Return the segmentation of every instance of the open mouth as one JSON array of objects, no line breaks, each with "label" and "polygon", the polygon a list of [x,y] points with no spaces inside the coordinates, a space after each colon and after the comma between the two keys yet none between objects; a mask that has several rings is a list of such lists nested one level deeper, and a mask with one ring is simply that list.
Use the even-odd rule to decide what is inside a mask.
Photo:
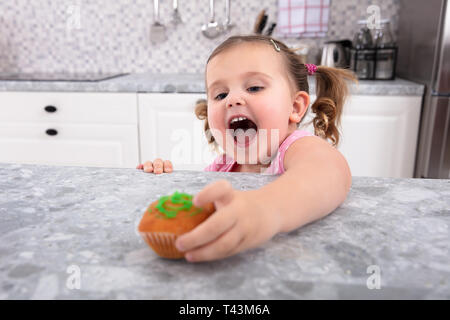
[{"label": "open mouth", "polygon": [[248,146],[255,137],[258,129],[256,124],[251,120],[245,117],[238,117],[231,120],[228,128],[233,130],[232,134],[236,143],[243,146]]}]

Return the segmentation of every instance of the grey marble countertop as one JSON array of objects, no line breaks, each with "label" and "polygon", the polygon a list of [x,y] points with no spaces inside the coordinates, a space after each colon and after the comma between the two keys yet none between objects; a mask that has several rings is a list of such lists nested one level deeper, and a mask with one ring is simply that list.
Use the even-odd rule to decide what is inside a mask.
[{"label": "grey marble countertop", "polygon": [[[233,173],[178,171],[169,174],[155,175],[132,169],[73,167],[11,164],[0,163],[0,299],[286,299],[320,298],[341,299],[396,299],[401,298],[424,299],[450,299],[450,180],[407,179],[354,177],[351,190],[345,202],[328,216],[289,233],[279,234],[261,246],[220,261],[201,263],[189,263],[184,260],[166,260],[158,257],[144,242],[136,232],[137,225],[148,204],[161,196],[178,190],[195,194],[208,184],[222,178],[229,180],[235,189],[246,190],[255,189],[273,181],[277,177],[250,173]],[[369,289],[366,283],[375,284],[379,278],[380,289]]]},{"label": "grey marble countertop", "polygon": [[[74,92],[119,92],[142,93],[160,92],[163,93],[205,93],[204,74],[161,74],[143,73],[141,74],[131,74],[103,81],[96,82],[44,81],[0,81],[0,91],[25,91]],[[424,86],[404,79],[397,78],[396,80],[388,81],[376,81],[360,80],[358,86],[352,85],[351,92],[357,95],[373,95],[422,96],[424,90]],[[310,79],[310,93],[315,94],[315,85],[313,79]]]}]

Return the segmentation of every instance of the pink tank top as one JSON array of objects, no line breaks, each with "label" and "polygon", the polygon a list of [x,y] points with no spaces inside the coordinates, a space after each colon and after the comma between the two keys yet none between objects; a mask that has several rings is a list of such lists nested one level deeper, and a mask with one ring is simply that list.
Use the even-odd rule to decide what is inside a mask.
[{"label": "pink tank top", "polygon": [[[271,163],[269,167],[262,173],[265,174],[281,174],[285,172],[284,165],[284,159],[285,153],[289,146],[295,141],[300,138],[307,136],[315,136],[308,131],[302,130],[296,130],[286,138],[279,147],[278,151]],[[228,172],[232,171],[232,169],[236,162],[233,158],[226,155],[227,154],[222,154],[217,157],[213,162],[204,169],[204,171]]]}]

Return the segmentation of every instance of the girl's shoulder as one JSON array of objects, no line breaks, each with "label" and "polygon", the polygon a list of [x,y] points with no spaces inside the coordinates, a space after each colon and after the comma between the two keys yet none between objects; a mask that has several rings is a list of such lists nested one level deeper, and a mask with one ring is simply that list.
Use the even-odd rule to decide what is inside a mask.
[{"label": "girl's shoulder", "polygon": [[280,146],[279,151],[278,166],[279,164],[279,172],[277,173],[281,174],[285,172],[284,160],[286,152],[290,145],[299,139],[305,137],[311,136],[315,136],[315,135],[305,130],[296,130],[286,138]]},{"label": "girl's shoulder", "polygon": [[300,138],[307,136],[313,136],[315,135],[305,130],[296,130],[288,136],[283,142],[280,146],[280,152],[283,148],[285,150],[295,141]]}]

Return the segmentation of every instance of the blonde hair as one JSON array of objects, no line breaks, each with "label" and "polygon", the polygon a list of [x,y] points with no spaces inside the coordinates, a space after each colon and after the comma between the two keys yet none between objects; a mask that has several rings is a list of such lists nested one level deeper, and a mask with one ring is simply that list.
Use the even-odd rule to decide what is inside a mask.
[{"label": "blonde hair", "polygon": [[[314,74],[316,77],[316,99],[311,107],[312,111],[317,115],[307,124],[313,123],[314,129],[314,134],[326,140],[330,139],[334,146],[338,146],[340,134],[338,128],[339,127],[343,108],[348,92],[347,80],[358,82],[353,72],[349,70],[322,66],[318,66]],[[295,50],[291,49],[280,41],[268,36],[260,35],[241,35],[230,37],[218,46],[212,53],[207,61],[207,65],[211,59],[225,50],[242,43],[263,43],[274,47],[272,41],[277,44],[284,59],[288,71],[288,75],[294,83],[295,89],[309,93],[309,87],[307,79],[308,71],[300,56],[295,54]],[[208,143],[213,145],[214,149],[218,152],[218,145],[214,138],[210,133],[210,129],[207,117],[207,100],[201,99],[196,102],[195,113],[198,119],[205,120],[204,129],[207,137]],[[298,128],[302,121],[297,124]]]}]

